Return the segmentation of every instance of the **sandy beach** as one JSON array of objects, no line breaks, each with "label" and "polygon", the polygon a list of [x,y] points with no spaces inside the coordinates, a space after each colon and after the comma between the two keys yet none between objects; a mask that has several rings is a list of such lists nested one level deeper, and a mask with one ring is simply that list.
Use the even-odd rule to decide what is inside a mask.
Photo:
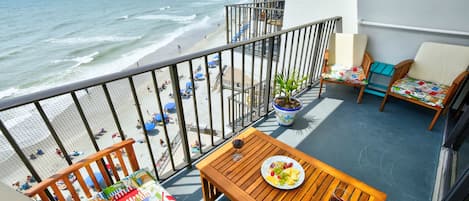
[{"label": "sandy beach", "polygon": [[[167,144],[172,144],[175,168],[184,166],[183,151],[181,141],[178,135],[179,128],[177,113],[168,113],[170,121],[167,125],[167,135],[171,142],[167,142],[163,126],[159,125],[149,133],[147,142],[142,129],[137,128],[139,119],[133,98],[130,91],[129,80],[120,80],[107,84],[124,134],[128,138],[134,138],[137,142],[134,147],[141,168],[154,169],[146,144],[150,143],[156,163],[158,174],[164,178],[171,174],[173,170],[167,154]],[[226,137],[232,131],[228,124],[228,106],[227,97],[231,95],[231,89],[219,90],[217,77],[220,73],[218,68],[211,68],[206,72],[203,58],[192,60],[194,73],[190,71],[188,62],[178,64],[179,83],[180,89],[185,89],[186,83],[190,81],[190,76],[199,71],[209,77],[211,89],[207,88],[207,80],[195,81],[195,94],[200,127],[210,129],[209,104],[212,108],[212,122],[214,131],[220,133],[224,126]],[[119,141],[118,132],[108,105],[106,101],[102,87],[94,87],[84,91],[77,92],[82,107],[92,130],[97,133],[102,127],[106,132],[96,137],[97,145],[102,149]],[[75,107],[70,106],[51,121],[68,152],[76,151],[83,154],[73,157],[73,161],[79,160],[95,151],[84,126]],[[36,149],[42,149],[45,154],[31,161],[41,177],[45,178],[68,165],[66,161],[55,153],[57,146],[51,136],[35,145],[23,149],[27,153],[36,153]],[[133,76],[140,108],[145,122],[151,121],[154,114],[160,113],[150,73]],[[213,32],[204,36],[190,48],[178,47],[178,39],[167,47],[166,56],[172,54],[183,55],[225,44],[225,28],[222,24]],[[0,168],[16,169],[13,174],[4,172],[0,173],[4,183],[23,182],[29,173],[16,155],[0,163]],[[251,75],[254,83],[264,79],[266,62],[262,63],[264,70],[260,71],[261,59],[256,56],[254,63],[251,56],[246,56],[244,66],[246,88],[251,85]],[[231,63],[231,51],[225,51],[221,53],[222,66],[234,67],[235,81],[242,80],[242,53],[234,51],[234,64]],[[190,97],[182,99],[186,127],[190,125],[196,125],[195,109],[193,105],[194,95]],[[162,54],[157,51],[144,57],[129,68],[135,68],[162,59]],[[161,106],[174,101],[170,95],[174,91],[169,83],[164,90],[160,90],[161,100]],[[170,80],[168,68],[157,70],[156,76],[159,87]],[[204,150],[210,149],[212,143],[211,136],[207,133],[200,133],[200,139]],[[188,130],[189,147],[199,140],[197,132]],[[69,104],[73,102],[71,96],[65,95],[63,104]],[[212,139],[216,144],[222,140],[220,134]],[[193,149],[191,156],[196,158],[200,153]],[[211,95],[211,105],[208,99],[209,90]],[[215,55],[210,55],[207,59],[212,60]],[[197,70],[197,66],[201,66],[201,71]],[[219,93],[223,93],[223,101]],[[222,100],[224,108],[220,108]],[[225,121],[221,122],[223,114]],[[164,145],[159,144],[162,139]],[[253,68],[252,64],[257,67]]]},{"label": "sandy beach", "polygon": [[[95,135],[102,128],[107,131],[103,134],[96,136],[96,142],[101,149],[121,140],[113,135],[118,132],[101,87],[88,88],[88,93],[83,90],[76,93],[80,97],[80,103]],[[75,107],[71,106],[52,119],[52,124],[68,152],[77,151],[82,155],[72,157],[72,161],[77,161],[95,151],[84,126]],[[116,109],[122,129],[127,138],[133,138],[138,141],[145,140],[142,129],[137,129],[138,117],[135,106],[133,99],[128,94],[130,90],[127,79],[107,84]],[[44,155],[37,155],[37,159],[30,160],[40,176],[44,178],[67,166],[66,161],[55,153],[56,145],[53,138],[50,136],[36,144],[23,149],[26,155],[35,153],[39,149],[43,150]],[[154,115],[159,112],[150,73],[134,77],[137,94],[145,121],[151,121]],[[17,169],[13,171],[0,171],[2,182],[9,184],[19,181],[23,183],[29,173],[24,167],[18,156],[14,155],[0,162],[0,169]],[[162,154],[167,150],[167,146],[160,146],[160,139],[167,144],[162,125],[149,132],[149,137],[155,160],[160,166],[159,175],[172,169],[169,163],[157,162]],[[224,26],[218,26],[215,31],[205,36],[190,48],[181,50],[180,55],[208,48],[224,45]],[[141,167],[152,168],[150,157],[145,143],[136,143],[134,147],[138,156]],[[169,113],[170,122],[167,126],[169,140],[175,139],[178,129],[176,113]],[[128,67],[133,68],[138,65],[144,65],[162,57],[156,52],[145,56],[134,65]],[[189,79],[188,65],[181,65],[178,72],[181,76],[181,89]],[[166,89],[160,92],[162,105],[173,101],[169,94],[173,92],[170,85]],[[179,165],[183,163],[181,145],[173,149],[175,164]],[[169,72],[165,69],[156,73],[159,84],[169,79]],[[185,111],[188,124],[192,123],[190,116],[194,113],[192,108],[186,107]],[[202,145],[209,145],[211,140],[209,135],[201,134]],[[207,89],[203,87],[198,87],[196,96],[205,97]],[[199,98],[198,102],[199,110],[202,110],[207,103],[205,98]],[[195,142],[198,138],[196,132],[189,132],[189,142]],[[64,102],[60,104],[69,104],[73,102],[71,96],[63,96]],[[184,105],[192,105],[192,99],[184,99]],[[203,60],[194,61],[194,66],[203,65]],[[208,125],[208,120],[200,118],[200,124]],[[219,125],[217,130],[222,130]],[[206,113],[205,110],[198,113]],[[200,84],[196,83],[196,88]],[[151,88],[149,92],[147,86]]]}]

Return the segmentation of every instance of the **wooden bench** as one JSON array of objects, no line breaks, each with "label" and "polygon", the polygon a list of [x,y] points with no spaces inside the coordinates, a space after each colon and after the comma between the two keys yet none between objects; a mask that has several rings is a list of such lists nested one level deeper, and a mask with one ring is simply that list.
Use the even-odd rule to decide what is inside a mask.
[{"label": "wooden bench", "polygon": [[[127,139],[127,140],[117,143],[109,147],[91,155],[83,159],[60,171],[29,189],[24,194],[30,197],[34,197],[39,196],[42,201],[51,200],[47,195],[46,190],[51,190],[60,201],[65,200],[65,196],[56,183],[62,180],[67,190],[75,201],[81,200],[75,187],[69,179],[69,175],[72,174],[76,177],[82,192],[86,195],[87,199],[92,197],[89,187],[88,187],[80,170],[85,170],[92,181],[97,192],[102,190],[98,181],[95,176],[96,168],[97,167],[102,176],[104,181],[107,186],[111,185],[111,179],[107,171],[109,170],[115,182],[120,180],[117,166],[120,167],[124,176],[129,176],[129,170],[123,158],[127,158],[128,163],[132,172],[139,170],[139,166],[134,152],[133,145],[136,142],[132,139]],[[118,163],[113,162],[113,157],[117,158]],[[124,154],[128,157],[123,157]]]}]

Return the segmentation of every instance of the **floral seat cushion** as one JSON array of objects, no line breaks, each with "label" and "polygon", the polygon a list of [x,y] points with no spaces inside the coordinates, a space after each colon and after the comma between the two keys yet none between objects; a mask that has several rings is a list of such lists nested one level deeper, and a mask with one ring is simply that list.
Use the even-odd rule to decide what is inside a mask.
[{"label": "floral seat cushion", "polygon": [[341,65],[335,64],[330,66],[326,66],[325,72],[322,75],[323,79],[328,80],[343,82],[348,82],[348,83],[365,85],[368,84],[363,68],[360,66],[349,67]]},{"label": "floral seat cushion", "polygon": [[441,84],[426,81],[417,79],[415,79],[407,76],[402,79],[395,81],[391,89],[391,91],[405,97],[417,100],[431,106],[444,108],[443,101],[448,91],[449,86]]}]

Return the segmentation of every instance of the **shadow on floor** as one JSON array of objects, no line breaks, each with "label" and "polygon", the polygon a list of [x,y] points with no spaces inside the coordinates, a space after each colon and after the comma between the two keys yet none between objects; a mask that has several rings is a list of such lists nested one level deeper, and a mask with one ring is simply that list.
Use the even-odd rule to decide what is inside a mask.
[{"label": "shadow on floor", "polygon": [[[434,114],[431,110],[391,98],[387,104],[384,112],[377,111],[383,98],[365,94],[362,104],[356,104],[358,89],[334,85],[328,85],[321,99],[317,99],[318,88],[313,88],[300,96],[304,104],[303,110],[299,113],[294,125],[290,128],[280,127],[276,123],[274,114],[257,123],[254,127],[314,157],[319,159],[356,178],[388,194],[388,200],[397,201],[410,201],[431,200],[432,192],[434,183],[443,128],[443,117],[439,120],[432,131],[426,130]],[[202,194],[198,169],[197,171],[195,167],[191,170],[187,170],[163,184],[167,189],[178,200],[202,200]],[[225,197],[220,200],[229,200]]]}]

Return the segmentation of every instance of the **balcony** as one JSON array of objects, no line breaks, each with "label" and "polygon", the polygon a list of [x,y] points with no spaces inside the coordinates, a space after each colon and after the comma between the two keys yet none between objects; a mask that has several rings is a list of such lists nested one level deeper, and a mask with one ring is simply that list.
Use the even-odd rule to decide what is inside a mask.
[{"label": "balcony", "polygon": [[[431,111],[393,99],[384,113],[377,111],[382,98],[366,94],[363,103],[358,106],[354,101],[358,93],[356,89],[330,85],[326,86],[323,98],[317,100],[318,82],[329,35],[341,27],[341,17],[333,17],[251,39],[153,64],[4,101],[0,103],[0,129],[5,138],[4,143],[9,149],[1,153],[3,159],[1,181],[8,185],[29,175],[37,181],[43,180],[59,170],[71,165],[85,156],[128,138],[134,138],[138,143],[134,145],[140,167],[148,168],[177,200],[197,200],[202,198],[198,173],[194,168],[198,161],[248,127],[252,126],[371,185],[388,194],[389,200],[430,200],[432,195],[444,127],[443,120],[439,121],[432,132],[425,129],[432,116]],[[273,78],[274,74],[288,74],[295,71],[308,78],[296,95],[306,104],[292,128],[277,127],[270,103],[274,89]],[[254,53],[258,45],[263,50],[258,54]],[[46,156],[39,154],[39,148]]]}]

